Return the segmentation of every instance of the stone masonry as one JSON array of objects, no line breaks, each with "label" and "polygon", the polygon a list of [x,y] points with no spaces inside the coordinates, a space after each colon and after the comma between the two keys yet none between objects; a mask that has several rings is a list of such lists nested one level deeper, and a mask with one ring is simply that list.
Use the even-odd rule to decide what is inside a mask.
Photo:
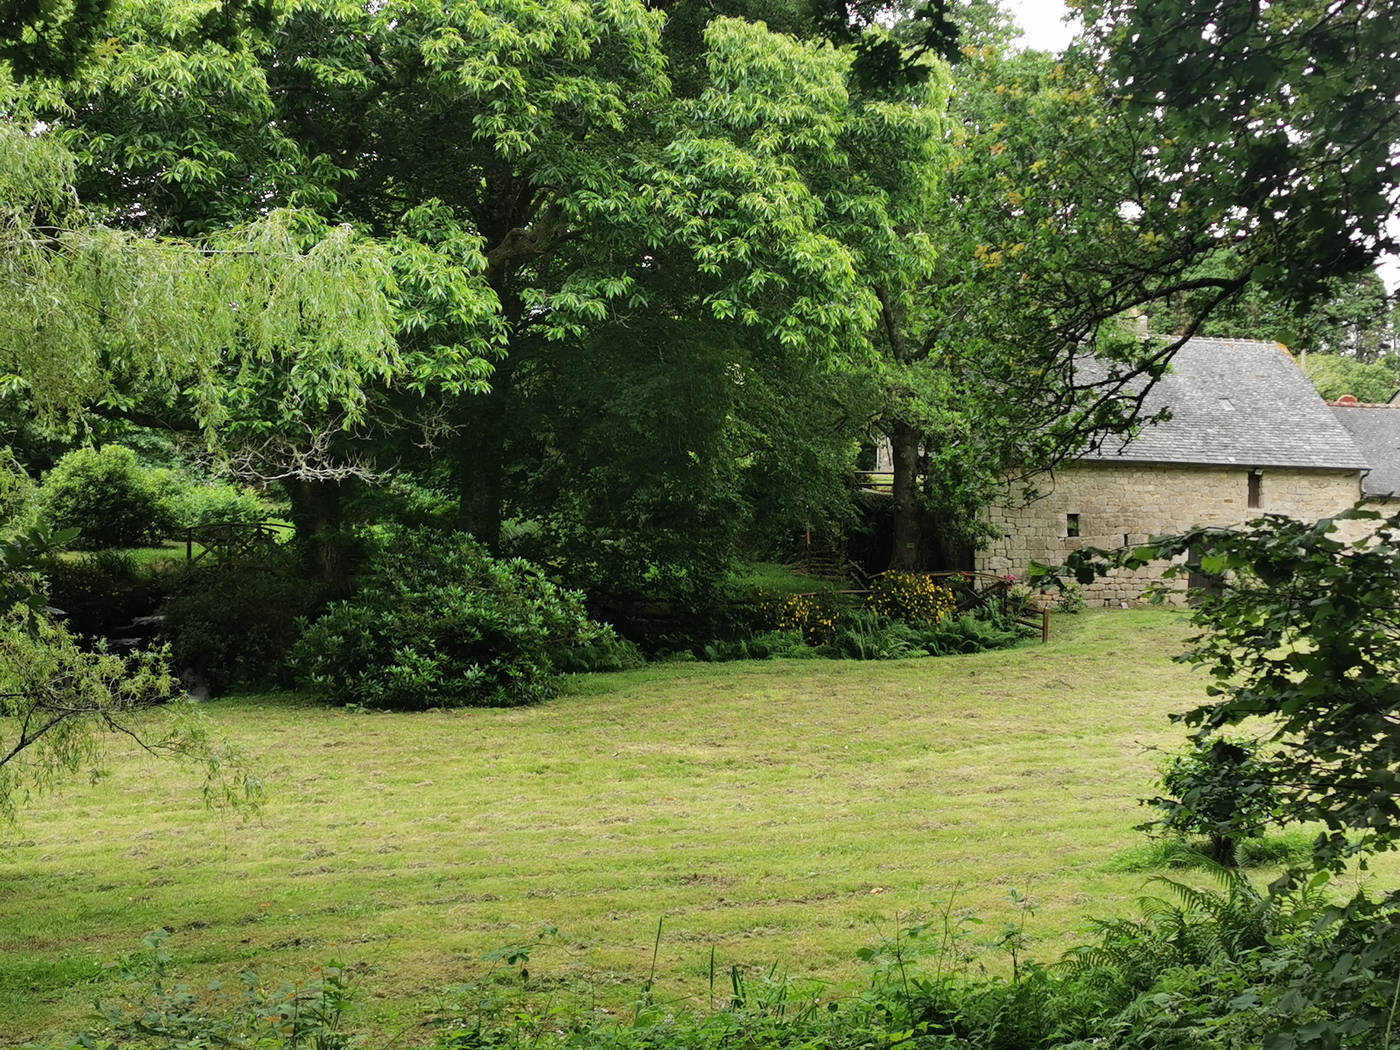
[{"label": "stone masonry", "polygon": [[[1233,526],[1270,512],[1310,521],[1337,513],[1361,499],[1359,471],[1269,466],[1257,471],[1234,466],[1079,461],[1063,467],[1039,483],[1043,497],[1026,506],[1010,490],[1005,501],[988,509],[990,524],[1003,535],[977,554],[977,570],[1025,578],[1030,561],[1056,566],[1070,550],[1088,546],[1112,549],[1145,542],[1150,536],[1180,532],[1197,525]],[[1088,604],[1117,606],[1139,602],[1146,585],[1160,578],[1166,564],[1157,564],[1132,573],[1119,572],[1084,588]],[[1253,486],[1259,506],[1249,506],[1251,472],[1258,474]],[[1184,590],[1185,581],[1176,581],[1174,588]]]}]

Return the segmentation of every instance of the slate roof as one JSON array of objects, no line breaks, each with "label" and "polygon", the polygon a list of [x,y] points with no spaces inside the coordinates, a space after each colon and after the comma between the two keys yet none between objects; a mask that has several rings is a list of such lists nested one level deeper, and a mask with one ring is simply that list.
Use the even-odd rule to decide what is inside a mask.
[{"label": "slate roof", "polygon": [[1115,462],[1132,462],[1364,470],[1369,465],[1348,431],[1336,418],[1281,343],[1245,339],[1193,338],[1178,349],[1170,370],[1148,393],[1144,406],[1144,416],[1169,408],[1172,419],[1144,427],[1136,437],[1123,442],[1111,438],[1084,459]]},{"label": "slate roof", "polygon": [[1331,409],[1335,417],[1350,433],[1355,443],[1367,459],[1371,469],[1362,479],[1362,493],[1368,497],[1392,498],[1400,496],[1400,407],[1393,403],[1385,405],[1350,404],[1332,404]]}]

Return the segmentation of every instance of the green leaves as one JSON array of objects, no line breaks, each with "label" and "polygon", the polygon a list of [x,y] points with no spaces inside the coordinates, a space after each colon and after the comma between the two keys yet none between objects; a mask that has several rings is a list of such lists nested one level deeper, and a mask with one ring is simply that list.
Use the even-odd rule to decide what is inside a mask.
[{"label": "green leaves", "polygon": [[[1199,593],[1193,623],[1201,629],[1183,658],[1211,673],[1210,702],[1178,716],[1204,738],[1226,727],[1259,726],[1268,745],[1260,757],[1262,773],[1280,792],[1279,812],[1287,821],[1320,821],[1336,834],[1320,837],[1313,850],[1317,864],[1338,868],[1357,852],[1393,848],[1400,839],[1400,809],[1394,791],[1400,784],[1400,738],[1394,731],[1400,711],[1400,519],[1357,508],[1313,524],[1270,515],[1240,530],[1202,528],[1120,552],[1086,550],[1073,553],[1069,567],[1092,574],[1140,566],[1151,560],[1177,559],[1165,572],[1172,579],[1197,568],[1221,581],[1218,591]],[[1361,537],[1349,545],[1338,539],[1338,525]]]},{"label": "green leaves", "polygon": [[1185,0],[1094,0],[1082,6],[1091,37],[1083,57],[1101,58],[1104,78],[1137,121],[1160,128],[1153,192],[1168,191],[1217,224],[1223,242],[1239,243],[1250,263],[1269,268],[1267,284],[1306,301],[1331,276],[1361,272],[1394,241],[1385,224],[1394,206],[1394,188],[1400,169],[1393,101],[1400,92],[1400,28],[1370,0],[1320,4],[1310,0],[1281,0],[1265,5]]},{"label": "green leaves", "polygon": [[46,606],[46,594],[41,574],[44,561],[52,554],[69,546],[78,536],[79,530],[73,527],[51,530],[40,526],[19,531],[0,540],[0,609],[9,610],[21,607],[25,629],[35,637]]}]

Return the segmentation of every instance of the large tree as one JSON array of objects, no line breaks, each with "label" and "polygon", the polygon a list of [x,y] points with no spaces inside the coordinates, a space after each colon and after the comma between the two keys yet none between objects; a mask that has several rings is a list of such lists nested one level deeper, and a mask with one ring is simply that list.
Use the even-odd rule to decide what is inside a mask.
[{"label": "large tree", "polygon": [[[886,391],[882,416],[895,444],[896,565],[927,558],[924,523],[973,535],[970,510],[1009,468],[1034,471],[1080,450],[1133,417],[1135,374],[1160,372],[1174,346],[1146,346],[1112,320],[1127,310],[1199,292],[1188,335],[1204,314],[1275,271],[1288,251],[1341,272],[1378,245],[1373,181],[1350,168],[1350,157],[1375,162],[1384,121],[1341,152],[1320,143],[1312,113],[1333,102],[1371,119],[1385,93],[1383,66],[1364,63],[1365,75],[1338,96],[1263,74],[1247,48],[1219,52],[1227,67],[1248,69],[1257,116],[1240,118],[1184,111],[1189,100],[1175,81],[1145,94],[1148,37],[1122,34],[1157,17],[1123,2],[1088,8],[1093,37],[1062,63],[996,55],[1003,25],[981,4],[952,98],[952,133],[942,105],[950,12],[942,4],[880,16],[876,4],[779,5],[772,16],[796,37],[689,3],[298,3],[207,8],[190,0],[114,0],[103,44],[48,118],[75,154],[79,194],[103,208],[107,222],[141,238],[159,232],[215,238],[288,205],[303,208],[320,230],[344,223],[394,259],[397,360],[358,381],[355,418],[278,416],[288,399],[291,356],[228,370],[227,427],[291,462],[306,506],[334,519],[334,470],[317,474],[292,438],[306,434],[323,461],[354,464],[369,446],[407,428],[435,426],[450,457],[462,525],[492,543],[505,513],[533,514],[543,497],[515,498],[536,478],[538,495],[592,469],[561,425],[591,362],[627,371],[659,402],[648,435],[661,438],[668,413],[688,440],[684,452],[744,460],[750,452],[720,435],[754,431],[737,390],[714,379],[758,366],[775,381],[848,364],[872,372]],[[599,534],[662,521],[646,502],[708,507],[699,528],[733,517],[734,479],[664,456],[661,482],[641,501],[591,502]],[[1255,35],[1305,76],[1325,46],[1356,47],[1331,26],[1255,18],[1232,41]],[[663,355],[672,378],[691,370],[711,387],[704,398],[686,397],[687,383],[650,383]],[[1243,193],[1252,172],[1272,156],[1284,167],[1269,194]],[[1300,296],[1315,283],[1292,270],[1280,286]],[[1185,33],[1197,18],[1194,6],[1170,24]],[[1110,362],[1092,374],[1080,366],[1097,351]]]},{"label": "large tree", "polygon": [[[1368,270],[1378,252],[1394,246],[1384,224],[1396,205],[1400,80],[1396,23],[1373,2],[1264,4],[1111,1],[1082,4],[1089,32],[1059,63],[971,52],[951,96],[964,133],[948,184],[951,221],[935,237],[940,246],[939,273],[906,312],[905,331],[888,339],[905,380],[892,404],[890,430],[895,436],[896,564],[913,564],[923,545],[912,478],[922,475],[924,507],[963,522],[1006,470],[1036,471],[1072,455],[1131,420],[1145,388],[1134,375],[1157,376],[1183,340],[1201,329],[1212,313],[1264,288],[1294,317],[1305,316],[1310,300]],[[1114,319],[1160,305],[1175,307],[1174,338],[1150,345],[1113,336]],[[1108,364],[1081,368],[1091,352]]]},{"label": "large tree", "polygon": [[[602,339],[669,349],[674,373],[708,381],[717,368],[755,358],[808,370],[850,358],[875,319],[875,300],[856,275],[863,230],[885,221],[864,185],[838,196],[853,170],[847,139],[917,127],[916,149],[926,150],[938,106],[871,108],[855,131],[845,82],[851,56],[784,38],[751,23],[717,18],[706,27],[685,98],[676,94],[664,70],[660,16],[637,3],[308,4],[209,9],[182,1],[125,0],[114,5],[109,37],[51,118],[78,159],[78,193],[128,230],[205,236],[252,220],[274,206],[298,206],[330,224],[344,223],[394,256],[403,377],[367,390],[365,419],[446,423],[455,435],[438,446],[452,456],[463,527],[494,543],[508,498],[504,479],[534,452],[515,442],[511,422],[526,394],[541,404],[540,382]],[[287,370],[276,361],[241,377],[247,430],[279,399]],[[421,253],[454,254],[459,289],[447,288],[449,269],[419,266]],[[471,366],[471,383],[439,382],[455,355]],[[363,449],[363,434],[347,434],[336,453]],[[664,412],[687,412],[686,398],[674,398]],[[683,477],[670,497],[688,497]]]}]

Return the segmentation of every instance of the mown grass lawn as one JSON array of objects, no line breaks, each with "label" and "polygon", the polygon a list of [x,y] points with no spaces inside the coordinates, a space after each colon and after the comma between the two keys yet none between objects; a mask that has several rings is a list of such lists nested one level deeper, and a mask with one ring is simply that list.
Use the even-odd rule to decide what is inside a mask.
[{"label": "mown grass lawn", "polygon": [[110,778],[36,802],[0,845],[0,1036],[16,1042],[79,1023],[96,998],[113,996],[121,984],[103,962],[136,949],[144,932],[165,925],[180,974],[197,985],[254,964],[267,979],[305,975],[316,963],[337,958],[357,972],[367,1021],[384,1033],[408,1025],[451,987],[489,972],[483,954],[555,925],[560,935],[533,953],[532,977],[565,1001],[624,1008],[646,981],[659,921],[658,995],[706,1001],[712,949],[722,971],[735,963],[828,980],[835,992],[863,980],[857,949],[947,905],[984,918],[967,944],[989,968],[1005,965],[993,949],[978,949],[1019,916],[1008,891],[1028,893],[1038,907],[1026,926],[1033,956],[1056,958],[1091,916],[1130,912],[1145,876],[1114,869],[1114,856],[1140,843],[1138,798],[1150,792],[1157,758],[1144,749],[1175,746],[1184,735],[1165,718],[1201,697],[1203,677],[1171,661],[1187,630],[1179,614],[1157,610],[1056,618],[1050,645],[966,657],[883,663],[810,661],[666,666],[578,680],[568,694],[539,708],[390,715],[326,709],[291,696],[237,697],[208,704],[209,714],[252,753],[270,794],[261,816],[250,825],[218,819],[203,810],[192,774],[123,750],[113,753]]}]

